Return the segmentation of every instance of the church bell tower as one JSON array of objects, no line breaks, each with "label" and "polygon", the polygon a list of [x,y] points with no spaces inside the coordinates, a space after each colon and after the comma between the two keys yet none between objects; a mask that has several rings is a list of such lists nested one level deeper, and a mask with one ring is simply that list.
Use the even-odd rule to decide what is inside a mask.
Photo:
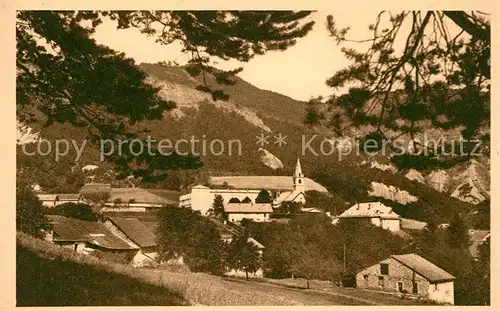
[{"label": "church bell tower", "polygon": [[293,183],[294,191],[303,192],[305,192],[304,180],[304,176],[302,172],[301,166],[299,158],[297,160],[295,171],[293,177]]}]

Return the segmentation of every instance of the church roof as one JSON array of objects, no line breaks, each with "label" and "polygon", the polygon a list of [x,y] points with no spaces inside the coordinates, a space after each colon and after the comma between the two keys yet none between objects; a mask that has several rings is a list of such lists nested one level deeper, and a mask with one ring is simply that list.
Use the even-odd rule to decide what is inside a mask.
[{"label": "church roof", "polygon": [[274,201],[274,203],[280,204],[281,203],[289,202],[293,202],[297,196],[301,194],[302,192],[303,191],[295,190],[293,191],[288,191],[280,193],[280,194]]},{"label": "church roof", "polygon": [[[210,176],[210,183],[215,186],[222,186],[226,182],[228,186],[232,187],[234,189],[253,189],[260,190],[264,189],[268,190],[291,191],[293,190],[293,176]],[[303,177],[304,191],[308,191],[312,190],[322,192],[329,192],[325,187],[311,179]]]}]

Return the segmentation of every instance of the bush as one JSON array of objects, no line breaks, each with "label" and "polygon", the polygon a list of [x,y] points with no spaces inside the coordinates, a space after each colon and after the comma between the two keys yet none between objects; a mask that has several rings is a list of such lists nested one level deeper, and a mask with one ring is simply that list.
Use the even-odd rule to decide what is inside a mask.
[{"label": "bush", "polygon": [[87,204],[83,203],[65,203],[50,209],[48,213],[55,215],[58,215],[78,219],[88,221],[96,221],[99,219],[98,215],[94,213],[91,206]]},{"label": "bush", "polygon": [[17,184],[16,191],[16,222],[17,230],[24,232],[33,236],[41,238],[44,237],[45,232],[51,229],[50,223],[44,213],[45,210],[42,204],[29,185],[25,184]]}]

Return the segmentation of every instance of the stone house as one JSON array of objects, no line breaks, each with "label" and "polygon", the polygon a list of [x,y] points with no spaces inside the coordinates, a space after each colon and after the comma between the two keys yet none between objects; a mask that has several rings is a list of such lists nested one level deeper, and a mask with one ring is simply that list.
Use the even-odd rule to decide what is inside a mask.
[{"label": "stone house", "polygon": [[360,270],[356,275],[356,287],[363,289],[383,291],[398,293],[404,293],[410,296],[423,298],[444,304],[454,304],[454,278],[453,276],[417,254],[405,254],[403,255],[393,255],[369,267]]}]

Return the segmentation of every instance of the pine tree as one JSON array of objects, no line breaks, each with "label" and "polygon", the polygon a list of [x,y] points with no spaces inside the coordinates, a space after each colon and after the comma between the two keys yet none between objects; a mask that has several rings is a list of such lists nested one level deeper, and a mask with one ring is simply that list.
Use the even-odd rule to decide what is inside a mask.
[{"label": "pine tree", "polygon": [[[342,51],[351,63],[347,67],[337,71],[326,83],[332,88],[349,87],[347,94],[324,101],[329,111],[329,124],[340,134],[352,128],[365,127],[367,138],[377,138],[389,142],[388,147],[392,148],[392,142],[404,135],[412,140],[420,133],[430,128],[445,129],[462,129],[461,133],[466,139],[477,138],[487,142],[490,134],[483,135],[482,131],[489,127],[490,101],[490,51],[491,47],[489,14],[476,11],[471,12],[457,11],[409,11],[397,12],[381,11],[368,28],[373,35],[364,41],[347,37],[349,28],[338,28],[332,15],[327,17],[327,29],[339,44],[344,44]],[[407,167],[411,167],[416,163],[422,163],[424,159],[433,159],[427,163],[449,164],[457,159],[448,160],[438,157],[443,150],[433,150],[430,146],[414,143],[418,150],[429,148],[425,154],[408,153],[394,157],[395,161],[402,157],[406,158]],[[353,42],[370,42],[367,49],[359,51],[353,48]],[[396,51],[395,42],[405,42],[402,52]],[[447,28],[452,23],[460,29],[453,33]],[[472,143],[464,152],[471,152],[476,144]],[[482,152],[488,153],[487,144],[483,144]],[[456,148],[455,155],[466,156],[462,154]],[[410,27],[400,27],[409,23]]]},{"label": "pine tree", "polygon": [[447,229],[449,245],[453,247],[459,249],[463,249],[467,247],[469,243],[469,238],[468,229],[465,223],[460,214],[456,213],[451,220]]},{"label": "pine tree", "polygon": [[222,196],[220,195],[216,195],[212,204],[212,207],[209,212],[215,216],[221,219],[225,219],[228,217],[227,216],[224,210],[224,200]]},{"label": "pine tree", "polygon": [[272,200],[268,191],[264,190],[261,190],[255,200],[255,203],[271,203],[272,201]]},{"label": "pine tree", "polygon": [[[136,28],[146,35],[155,37],[158,44],[167,45],[181,41],[183,52],[192,57],[185,69],[194,77],[202,77],[203,82],[195,87],[199,90],[209,92],[214,100],[227,100],[229,96],[216,86],[235,84],[233,77],[241,68],[224,71],[209,66],[214,57],[225,60],[248,61],[255,56],[274,50],[285,50],[310,31],[315,23],[305,20],[312,12],[270,11],[17,11],[16,27],[17,52],[16,59],[17,78],[16,83],[18,120],[26,124],[36,123],[38,116],[48,125],[54,123],[68,123],[73,126],[86,128],[90,139],[99,148],[100,140],[141,138],[143,132],[134,127],[138,122],[145,120],[161,120],[165,111],[175,108],[175,102],[159,95],[159,88],[146,83],[146,74],[138,68],[132,59],[117,51],[97,43],[92,37],[96,27],[109,18],[119,29]],[[151,149],[153,156],[146,152],[137,157],[126,145],[121,156],[114,153],[105,158],[120,169],[120,179],[133,174],[148,181],[157,181],[166,178],[165,170],[181,168],[200,168],[199,158],[174,154],[160,157],[153,143]],[[216,85],[209,85],[207,75],[215,77]],[[38,45],[45,40],[47,45]]]}]

